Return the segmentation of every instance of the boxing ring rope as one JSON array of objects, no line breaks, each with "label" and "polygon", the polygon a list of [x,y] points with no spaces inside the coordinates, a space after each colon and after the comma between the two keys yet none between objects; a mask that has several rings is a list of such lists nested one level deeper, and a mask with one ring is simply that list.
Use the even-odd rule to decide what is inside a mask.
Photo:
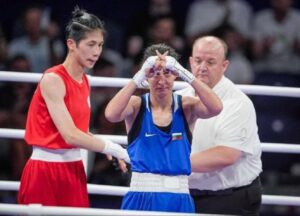
[{"label": "boxing ring rope", "polygon": [[[8,214],[14,214],[18,213],[27,214],[36,214],[41,215],[47,213],[47,215],[95,215],[139,215],[142,213],[137,211],[137,213],[117,210],[104,210],[102,211],[94,209],[68,208],[66,207],[46,207],[38,205],[26,205],[0,204],[0,212],[4,212]],[[286,87],[257,86],[253,85],[237,85],[241,90],[247,94],[272,96],[293,97],[300,97],[300,88]],[[41,78],[42,74],[5,71],[0,71],[0,81],[21,82],[26,82],[37,83]],[[128,191],[128,187],[97,185],[88,184],[88,190],[89,194],[97,194],[123,196]],[[262,143],[262,148],[263,152],[270,152],[300,154],[300,144],[268,143]],[[268,205],[285,205],[300,206],[300,197],[269,195],[263,195],[262,199],[262,203]],[[89,76],[91,86],[112,87],[122,87],[131,80],[130,79],[122,78],[93,77]],[[0,128],[0,137],[5,138],[14,138],[23,139],[24,135],[24,130],[18,129],[8,129]],[[17,191],[19,187],[19,182],[7,181],[0,181],[0,190],[13,190]],[[102,135],[113,141],[122,144],[127,144],[126,136],[106,135]],[[175,81],[174,89],[180,89],[186,87],[187,83]],[[160,212],[156,215],[183,215],[181,214],[169,214]],[[66,213],[71,211],[71,209],[75,210],[70,214]],[[16,207],[21,208],[19,213]],[[147,212],[143,212],[144,215],[147,215]],[[155,215],[153,211],[151,215]],[[81,212],[80,214],[76,213]]]},{"label": "boxing ring rope", "polygon": [[[87,189],[88,187],[88,194],[103,195],[122,196],[126,195],[125,194],[129,189],[128,187],[120,186],[97,185],[93,184],[88,184]],[[290,196],[268,195],[263,195],[262,198],[262,204],[269,205],[285,205],[296,206],[300,206],[300,197]],[[3,190],[18,191],[20,182],[16,181],[0,181],[0,190]]]},{"label": "boxing ring rope", "polygon": [[[274,96],[293,97],[300,97],[300,88],[290,87],[279,87],[269,86],[247,85],[237,85],[243,92],[247,94],[260,95]],[[42,74],[31,73],[19,72],[4,71],[0,71],[0,81],[21,82],[29,82],[34,83],[38,82],[41,78]],[[132,79],[124,78],[116,78],[100,77],[96,77],[88,76],[90,81],[91,86],[112,87],[122,87]],[[180,81],[176,81],[174,85],[174,89],[181,89],[189,85],[188,84]]]},{"label": "boxing ring rope", "polygon": [[11,215],[19,214],[26,215],[40,215],[38,216],[44,215],[51,216],[49,215],[72,216],[83,216],[81,215],[90,216],[121,216],[125,215],[136,216],[144,215],[173,216],[195,215],[196,214],[181,213],[172,213],[148,211],[143,211],[141,214],[141,211],[135,211],[108,209],[85,208],[71,207],[60,207],[44,206],[37,204],[22,205],[10,204],[0,204],[0,213],[3,213]]},{"label": "boxing ring rope", "polygon": [[[261,145],[262,149],[263,152],[284,153],[296,154],[300,154],[300,144],[277,143],[263,143],[262,141]],[[23,139],[24,137],[25,131],[21,129],[8,129],[0,128],[0,138],[12,138]],[[102,136],[107,138],[117,143],[127,145],[127,138],[126,136],[116,135],[112,135],[98,134],[94,136]]]}]

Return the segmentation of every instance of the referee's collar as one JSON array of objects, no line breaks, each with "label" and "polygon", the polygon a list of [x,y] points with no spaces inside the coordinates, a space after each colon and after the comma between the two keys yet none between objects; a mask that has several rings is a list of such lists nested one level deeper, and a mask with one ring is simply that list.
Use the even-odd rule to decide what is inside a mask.
[{"label": "referee's collar", "polygon": [[229,80],[224,76],[222,76],[221,80],[213,87],[213,91],[216,93],[219,98],[223,98],[226,92],[226,88],[227,90],[226,86],[228,86],[228,84]]},{"label": "referee's collar", "polygon": [[[229,85],[230,85],[231,81],[227,78],[224,76],[223,75],[221,79],[212,89],[217,95],[218,97],[222,99],[225,96],[227,88],[225,87]],[[197,96],[195,90],[192,86],[187,86],[189,87],[176,91],[178,95],[179,94],[183,94],[183,95],[187,94],[195,96]]]}]

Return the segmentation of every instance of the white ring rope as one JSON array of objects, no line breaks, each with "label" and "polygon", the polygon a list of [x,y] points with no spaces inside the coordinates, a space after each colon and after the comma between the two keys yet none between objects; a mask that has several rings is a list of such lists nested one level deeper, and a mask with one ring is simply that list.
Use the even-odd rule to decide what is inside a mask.
[{"label": "white ring rope", "polygon": [[0,204],[0,213],[12,215],[40,215],[38,216],[44,215],[51,216],[49,215],[80,216],[84,215],[87,216],[99,216],[103,215],[108,216],[117,216],[128,215],[132,216],[139,215],[137,216],[144,215],[155,215],[162,216],[166,215],[170,216],[176,215],[174,216],[193,215],[198,215],[200,214],[176,213],[157,212],[151,211],[152,212],[146,211],[130,211],[126,210],[104,209],[89,208],[67,207],[61,207],[43,206],[39,204],[22,205],[10,204]]},{"label": "white ring rope", "polygon": [[[123,196],[128,192],[129,188],[129,187],[120,186],[116,186],[102,185],[88,184],[87,189],[88,187],[88,192],[89,194],[104,195]],[[19,190],[20,182],[18,181],[4,181],[0,180],[0,191],[2,190],[13,191],[17,191]]]},{"label": "white ring rope", "polygon": [[[129,189],[129,187],[118,186],[98,185],[92,184],[88,184],[87,189],[88,187],[88,193],[90,194],[105,195],[124,196],[125,194]],[[262,204],[269,205],[285,205],[296,206],[300,206],[300,197],[289,196],[267,195],[262,195]],[[0,190],[5,190],[18,191],[20,183],[16,181],[0,181]]]},{"label": "white ring rope", "polygon": [[[300,88],[290,87],[280,87],[252,85],[237,85],[241,90],[247,94],[260,95],[274,96],[295,97],[300,97]],[[18,72],[4,71],[0,71],[0,81],[23,82],[34,82],[32,83],[38,82],[41,78],[43,74],[32,73]],[[89,76],[91,86],[114,87],[122,87],[132,79],[122,78],[117,78],[101,77]],[[176,81],[174,85],[174,89],[181,89],[189,85],[188,84],[180,81]]]},{"label": "white ring rope", "polygon": [[[262,147],[262,151],[265,152],[283,153],[300,154],[300,144],[296,144],[278,143],[261,143]],[[25,131],[21,129],[8,129],[0,128],[0,138],[12,138],[23,139]],[[113,141],[114,142],[121,144],[127,144],[127,136],[115,135],[109,135],[99,134],[95,136],[103,136]]]}]

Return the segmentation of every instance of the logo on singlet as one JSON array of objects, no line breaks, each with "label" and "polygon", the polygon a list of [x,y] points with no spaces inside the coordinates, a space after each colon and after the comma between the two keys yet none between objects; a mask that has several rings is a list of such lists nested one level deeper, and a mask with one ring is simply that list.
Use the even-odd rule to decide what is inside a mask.
[{"label": "logo on singlet", "polygon": [[155,134],[150,134],[146,132],[145,135],[145,137],[151,137],[157,135]]},{"label": "logo on singlet", "polygon": [[172,140],[182,140],[182,133],[180,132],[178,133],[172,133]]}]

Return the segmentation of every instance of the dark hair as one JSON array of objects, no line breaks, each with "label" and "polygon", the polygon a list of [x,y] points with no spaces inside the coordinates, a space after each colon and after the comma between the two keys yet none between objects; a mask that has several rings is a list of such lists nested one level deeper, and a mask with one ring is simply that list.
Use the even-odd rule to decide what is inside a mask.
[{"label": "dark hair", "polygon": [[99,29],[104,33],[105,33],[104,24],[98,17],[92,14],[86,12],[85,10],[81,9],[80,9],[77,5],[72,13],[72,18],[69,22],[66,28],[66,38],[69,39],[69,38],[73,39],[76,43],[77,45],[85,36],[86,32],[94,31],[95,30]]},{"label": "dark hair", "polygon": [[160,53],[162,54],[168,51],[168,55],[174,57],[177,61],[179,58],[179,54],[171,47],[165,44],[161,43],[162,44],[155,44],[148,47],[146,49],[144,52],[143,59],[143,63],[148,57],[152,56],[156,56],[157,55],[156,50]]}]

